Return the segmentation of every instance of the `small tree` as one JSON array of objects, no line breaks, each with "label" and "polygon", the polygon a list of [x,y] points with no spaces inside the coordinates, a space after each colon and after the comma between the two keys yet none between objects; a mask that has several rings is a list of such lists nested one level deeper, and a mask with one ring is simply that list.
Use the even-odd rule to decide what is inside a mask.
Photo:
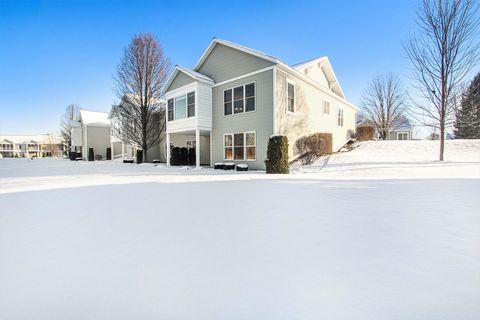
[{"label": "small tree", "polygon": [[271,136],[268,143],[267,154],[267,159],[265,160],[266,168],[266,172],[269,174],[289,174],[288,147],[288,138],[285,136]]},{"label": "small tree", "polygon": [[417,23],[419,27],[419,33],[408,41],[405,46],[406,53],[411,61],[418,90],[422,101],[418,102],[412,101],[411,114],[421,123],[439,130],[440,143],[439,160],[444,161],[444,153],[446,129],[452,125],[457,106],[461,83],[477,62],[480,53],[479,44],[475,41],[479,22],[478,11],[479,5],[477,0],[422,0],[417,16]]},{"label": "small tree", "polygon": [[127,48],[117,68],[117,72],[114,78],[116,93],[121,102],[114,110],[116,134],[124,141],[143,150],[143,159],[147,160],[147,151],[154,145],[158,143],[161,135],[165,129],[165,104],[161,101],[162,90],[170,70],[170,64],[156,38],[151,34],[141,34],[135,36]]},{"label": "small tree", "polygon": [[72,129],[71,122],[79,120],[79,113],[80,107],[74,104],[69,104],[66,108],[64,113],[61,118],[60,125],[60,130],[63,143],[67,148],[67,151],[71,149],[72,142],[72,138],[71,133]]},{"label": "small tree", "polygon": [[455,128],[455,139],[480,139],[480,73],[478,73],[462,97],[461,105],[456,115]]},{"label": "small tree", "polygon": [[370,120],[372,120],[378,132],[380,140],[387,140],[391,132],[399,128],[408,121],[405,115],[405,95],[402,89],[401,83],[398,77],[392,74],[379,76],[373,80],[363,96],[362,110]]}]

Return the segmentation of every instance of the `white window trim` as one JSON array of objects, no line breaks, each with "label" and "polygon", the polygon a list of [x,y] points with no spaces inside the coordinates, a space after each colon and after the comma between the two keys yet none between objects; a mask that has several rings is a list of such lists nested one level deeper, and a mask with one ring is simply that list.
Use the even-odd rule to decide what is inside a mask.
[{"label": "white window trim", "polygon": [[188,144],[189,142],[192,143],[193,146],[193,143],[195,143],[195,147],[192,148],[195,148],[196,146],[196,140],[186,140],[185,143],[185,147],[189,148],[188,147]]},{"label": "white window trim", "polygon": [[[344,109],[342,107],[338,106],[337,107],[337,125],[338,127],[342,127],[343,129],[344,125]],[[340,115],[340,110],[342,115],[341,117],[342,121],[340,122],[342,122],[341,126],[339,123]]]},{"label": "white window trim", "polygon": [[[331,115],[331,101],[329,99],[323,98],[322,107],[322,115],[332,116]],[[326,113],[325,111],[324,104],[327,103],[328,103],[329,106],[328,111],[330,112]]]},{"label": "white window trim", "polygon": [[[297,103],[296,105],[297,97],[296,86],[295,81],[292,80],[288,78],[286,80],[286,93],[285,91],[286,97],[286,113],[291,115],[295,115],[297,108]],[[288,110],[288,102],[289,98],[288,93],[288,85],[291,84],[292,84],[294,88],[294,104],[293,106],[294,110],[293,112]]]},{"label": "white window trim", "polygon": [[[193,119],[197,117],[198,108],[197,97],[197,90],[194,89],[194,90],[186,92],[186,93],[171,97],[170,96],[167,100],[166,113],[167,111],[167,122],[171,122],[188,119]],[[186,101],[186,107],[185,105],[186,111],[186,118],[176,119],[175,114],[176,116],[176,99],[184,96]],[[195,115],[191,117],[188,117],[188,94],[189,94],[194,92],[195,96],[195,100],[194,111]],[[169,100],[173,100],[173,120],[168,120],[168,102]]]},{"label": "white window trim", "polygon": [[409,137],[409,132],[403,131],[405,132],[397,132],[397,140],[401,140],[399,138],[400,135],[406,135],[407,139],[404,139],[401,141],[410,140]]},{"label": "white window trim", "polygon": [[[223,90],[223,98],[222,96],[223,102],[223,116],[226,117],[245,114],[249,113],[253,113],[257,111],[257,99],[256,101],[257,93],[257,88],[256,81],[252,81],[243,84],[234,86]],[[239,87],[243,87],[243,95],[244,111],[239,113],[234,113],[234,89]],[[250,84],[254,84],[254,88],[255,92],[254,97],[254,110],[250,111],[246,111],[246,91],[245,86]],[[232,90],[232,101],[231,99],[232,107],[232,113],[227,115],[226,113],[225,115],[225,91],[229,91],[227,90]]]},{"label": "white window trim", "polygon": [[[244,161],[253,162],[257,161],[257,150],[256,137],[257,139],[256,131],[246,131],[246,132],[224,133],[223,138],[223,157],[224,161]],[[243,142],[244,140],[243,147],[244,150],[243,155],[243,159],[234,159],[235,146],[234,139],[234,135],[236,134],[243,134]],[[228,134],[232,136],[232,159],[226,159],[225,152],[226,147],[225,144],[225,138]],[[256,147],[255,148],[255,159],[246,159],[247,153],[247,147]],[[253,133],[255,137],[254,141],[254,145],[249,145],[247,146],[246,141],[246,134],[248,134],[249,133]]]}]

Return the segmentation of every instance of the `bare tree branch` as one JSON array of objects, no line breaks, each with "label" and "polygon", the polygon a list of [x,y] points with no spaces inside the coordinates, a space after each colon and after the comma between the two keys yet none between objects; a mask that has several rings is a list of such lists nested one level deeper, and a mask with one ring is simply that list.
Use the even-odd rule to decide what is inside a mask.
[{"label": "bare tree branch", "polygon": [[125,52],[117,68],[117,72],[114,78],[116,94],[121,101],[119,105],[114,107],[115,124],[114,129],[117,135],[124,141],[143,150],[145,160],[147,154],[147,150],[159,142],[160,137],[165,129],[165,105],[161,99],[162,91],[171,67],[169,62],[156,38],[151,34],[141,34],[134,37]]},{"label": "bare tree branch", "polygon": [[380,139],[384,140],[388,138],[391,132],[408,123],[408,121],[405,115],[405,94],[403,91],[401,83],[398,77],[392,74],[379,76],[372,81],[370,85],[364,93],[363,98],[362,109],[369,119],[373,121],[379,134]]},{"label": "bare tree branch", "polygon": [[414,36],[404,45],[406,53],[413,65],[413,75],[421,102],[417,102],[412,97],[409,107],[409,112],[416,120],[425,125],[439,129],[440,141],[440,160],[444,160],[444,150],[445,130],[453,124],[455,113],[459,104],[461,91],[460,87],[466,75],[471,71],[473,66],[478,62],[480,51],[479,43],[475,41],[475,32],[478,32],[479,19],[478,15],[479,5],[476,0],[422,0],[417,15],[418,34]]}]

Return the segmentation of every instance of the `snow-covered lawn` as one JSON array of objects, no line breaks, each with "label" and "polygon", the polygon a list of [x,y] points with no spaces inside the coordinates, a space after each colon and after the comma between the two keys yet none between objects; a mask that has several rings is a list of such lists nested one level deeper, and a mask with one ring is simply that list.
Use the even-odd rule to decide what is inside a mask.
[{"label": "snow-covered lawn", "polygon": [[261,172],[235,173],[216,172],[210,169],[192,170],[106,162],[75,162],[59,159],[0,159],[0,319],[316,319],[480,319],[480,178],[480,143],[458,141],[450,146],[458,151],[447,155],[447,163],[438,163],[428,149],[434,143],[422,142],[364,143],[356,150],[321,160],[313,166],[294,168],[289,176],[268,176]]}]

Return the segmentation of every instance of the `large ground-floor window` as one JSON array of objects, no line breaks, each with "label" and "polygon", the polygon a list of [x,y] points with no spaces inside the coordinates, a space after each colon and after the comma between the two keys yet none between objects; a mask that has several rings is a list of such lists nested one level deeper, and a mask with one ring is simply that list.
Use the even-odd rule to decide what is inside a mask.
[{"label": "large ground-floor window", "polygon": [[256,161],[256,132],[244,132],[240,133],[224,134],[224,160],[239,160]]}]

